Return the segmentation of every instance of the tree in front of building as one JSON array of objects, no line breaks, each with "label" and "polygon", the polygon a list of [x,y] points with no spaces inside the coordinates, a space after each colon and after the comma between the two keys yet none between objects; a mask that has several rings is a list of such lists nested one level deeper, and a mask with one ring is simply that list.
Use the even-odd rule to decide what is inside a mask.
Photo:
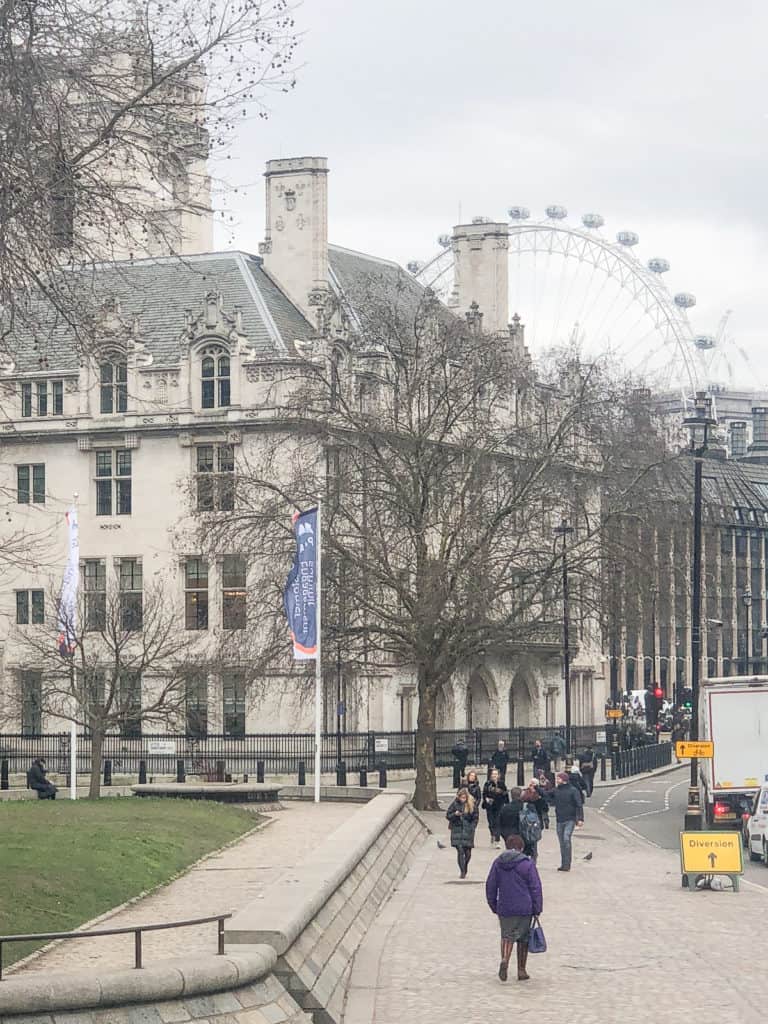
[{"label": "tree in front of building", "polygon": [[[105,735],[116,733],[125,736],[140,736],[143,728],[177,724],[184,719],[189,680],[197,678],[205,660],[179,628],[180,614],[171,593],[160,585],[143,586],[135,564],[130,579],[124,571],[109,579],[101,562],[99,571],[85,576],[74,616],[65,614],[58,594],[32,590],[29,608],[17,608],[17,626],[13,641],[17,680],[5,696],[5,717],[21,722],[23,732],[36,733],[63,723],[73,723],[89,737],[91,754],[89,797],[99,797]],[[22,599],[27,592],[17,592],[17,607]]]},{"label": "tree in front of building", "polygon": [[628,388],[594,366],[582,367],[571,352],[552,359],[545,372],[534,370],[516,324],[502,336],[482,333],[478,314],[460,322],[405,282],[395,290],[372,279],[352,302],[355,323],[344,342],[321,340],[288,384],[283,373],[280,432],[243,453],[237,472],[237,501],[234,513],[206,517],[205,543],[221,550],[250,551],[264,569],[259,626],[262,636],[287,635],[278,596],[291,555],[290,513],[324,498],[324,620],[344,649],[344,661],[375,682],[395,666],[411,672],[418,686],[415,806],[428,810],[437,807],[434,754],[437,702],[442,689],[456,673],[469,670],[487,655],[510,656],[542,643],[558,649],[561,632],[561,547],[552,531],[565,517],[574,528],[569,555],[571,574],[598,581],[597,547],[601,522],[598,481],[604,459],[592,441],[602,419],[618,416]]}]

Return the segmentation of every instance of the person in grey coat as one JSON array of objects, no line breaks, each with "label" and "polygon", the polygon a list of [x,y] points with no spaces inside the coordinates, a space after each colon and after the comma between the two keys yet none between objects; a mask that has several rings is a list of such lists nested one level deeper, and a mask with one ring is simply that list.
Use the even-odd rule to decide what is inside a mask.
[{"label": "person in grey coat", "polygon": [[473,798],[465,786],[457,791],[456,797],[447,810],[446,815],[449,824],[451,840],[451,846],[457,850],[457,857],[460,874],[460,878],[465,879],[474,844],[474,837],[479,814]]}]

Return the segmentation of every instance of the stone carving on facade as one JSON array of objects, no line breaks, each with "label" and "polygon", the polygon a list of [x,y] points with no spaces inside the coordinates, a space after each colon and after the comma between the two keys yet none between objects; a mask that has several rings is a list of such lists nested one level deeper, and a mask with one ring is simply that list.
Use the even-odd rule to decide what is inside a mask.
[{"label": "stone carving on facade", "polygon": [[285,204],[288,211],[294,210],[296,205],[296,195],[295,191],[291,189],[287,189],[284,193]]},{"label": "stone carving on facade", "polygon": [[264,241],[259,243],[258,248],[258,252],[260,256],[268,255],[272,253],[272,242],[270,238]]}]

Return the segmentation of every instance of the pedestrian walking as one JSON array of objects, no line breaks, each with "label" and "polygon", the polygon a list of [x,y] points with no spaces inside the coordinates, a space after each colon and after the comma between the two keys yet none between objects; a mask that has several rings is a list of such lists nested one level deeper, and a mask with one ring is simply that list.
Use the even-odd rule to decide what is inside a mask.
[{"label": "pedestrian walking", "polygon": [[457,765],[460,777],[464,776],[469,757],[469,750],[466,742],[464,738],[460,738],[452,748],[451,752]]},{"label": "pedestrian walking", "polygon": [[457,850],[457,859],[461,879],[466,878],[469,863],[474,845],[474,839],[479,813],[472,797],[465,786],[457,791],[456,797],[447,810],[446,817],[449,823],[451,842],[451,846]]},{"label": "pedestrian walking", "polygon": [[491,763],[492,767],[498,770],[500,779],[504,784],[505,780],[506,772],[509,761],[509,756],[506,748],[506,744],[504,740],[498,740],[497,749],[493,754],[491,758]]},{"label": "pedestrian walking", "polygon": [[534,776],[540,772],[548,773],[550,769],[550,758],[540,739],[537,739],[534,744],[531,755]]},{"label": "pedestrian walking", "polygon": [[585,786],[587,797],[591,797],[594,787],[594,778],[597,765],[597,757],[590,744],[587,746],[579,758],[579,767]]},{"label": "pedestrian walking", "polygon": [[586,783],[577,765],[573,763],[567,763],[565,767],[565,771],[569,776],[570,782],[579,793],[583,805],[587,795],[587,788]]},{"label": "pedestrian walking", "polygon": [[521,794],[522,809],[519,814],[519,821],[520,833],[524,841],[524,853],[536,863],[538,854],[538,846],[544,827],[549,828],[549,810],[548,803],[539,790],[535,780],[531,780],[526,788]]},{"label": "pedestrian walking", "polygon": [[502,839],[506,841],[507,837],[511,835],[521,835],[520,822],[520,814],[523,809],[523,803],[521,799],[522,790],[518,787],[514,787],[509,790],[508,801],[501,807],[498,818],[498,830]]},{"label": "pedestrian walking", "polygon": [[550,743],[550,748],[554,762],[554,769],[556,773],[560,768],[560,760],[568,753],[565,740],[559,733],[555,733]]},{"label": "pedestrian walking", "polygon": [[583,803],[578,790],[571,784],[568,774],[561,772],[557,777],[554,799],[557,834],[560,848],[561,864],[557,871],[570,871],[572,858],[572,837],[574,829],[583,825],[584,816]]},{"label": "pedestrian walking", "polygon": [[494,860],[486,881],[486,898],[491,911],[498,916],[501,935],[501,958],[498,974],[501,981],[506,981],[513,946],[517,942],[517,980],[530,980],[527,971],[528,941],[532,918],[541,914],[543,909],[543,898],[541,882],[536,866],[532,860],[523,854],[523,839],[517,835],[510,835],[506,841],[507,850]]},{"label": "pedestrian walking", "polygon": [[27,773],[27,781],[28,787],[38,792],[38,799],[56,799],[57,787],[46,778],[47,772],[46,763],[43,758],[36,758],[33,761]]},{"label": "pedestrian walking", "polygon": [[508,802],[508,792],[498,770],[493,768],[488,779],[483,788],[482,799],[482,806],[486,811],[489,831],[491,838],[491,846],[500,843],[499,818],[502,807]]},{"label": "pedestrian walking", "polygon": [[462,784],[468,791],[473,798],[476,808],[480,807],[482,800],[482,790],[479,781],[477,770],[471,769],[467,773],[466,778],[462,780]]}]

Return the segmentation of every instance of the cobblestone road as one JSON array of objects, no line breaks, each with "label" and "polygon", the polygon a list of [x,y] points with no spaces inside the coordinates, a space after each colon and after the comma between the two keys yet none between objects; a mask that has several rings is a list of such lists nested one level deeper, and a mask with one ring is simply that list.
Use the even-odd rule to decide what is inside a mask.
[{"label": "cobblestone road", "polygon": [[[352,982],[363,989],[375,987],[374,1024],[486,1024],[493,1020],[522,1019],[544,1024],[636,1024],[650,1020],[658,1024],[693,1020],[698,1024],[735,1024],[762,1015],[760,994],[761,956],[759,945],[768,908],[768,894],[746,883],[740,892],[691,893],[681,888],[677,854],[647,845],[598,813],[588,810],[586,826],[575,840],[574,868],[570,874],[559,874],[555,831],[544,832],[540,862],[544,891],[543,923],[549,944],[548,954],[529,957],[530,982],[498,981],[498,925],[484,901],[484,880],[495,853],[489,848],[487,832],[481,829],[467,882],[459,882],[454,850],[438,850],[435,840],[404,882],[398,912],[382,919],[383,936],[372,932],[365,942],[384,944],[375,969],[361,957]],[[448,842],[443,815],[427,815],[430,825],[443,842]],[[591,850],[591,861],[582,859]]]},{"label": "cobblestone road", "polygon": [[[351,815],[359,805],[327,802],[319,804],[286,801],[284,809],[267,815],[271,820],[266,827],[220,853],[206,859],[188,873],[95,926],[104,928],[143,923],[152,923],[231,912],[260,895],[279,882],[280,876],[305,857],[311,849]],[[129,935],[63,942],[18,970],[25,972],[80,970],[93,966],[121,968],[133,966],[133,936]],[[153,960],[216,951],[216,925],[210,925],[145,934],[143,938],[144,962],[149,965]]]}]

